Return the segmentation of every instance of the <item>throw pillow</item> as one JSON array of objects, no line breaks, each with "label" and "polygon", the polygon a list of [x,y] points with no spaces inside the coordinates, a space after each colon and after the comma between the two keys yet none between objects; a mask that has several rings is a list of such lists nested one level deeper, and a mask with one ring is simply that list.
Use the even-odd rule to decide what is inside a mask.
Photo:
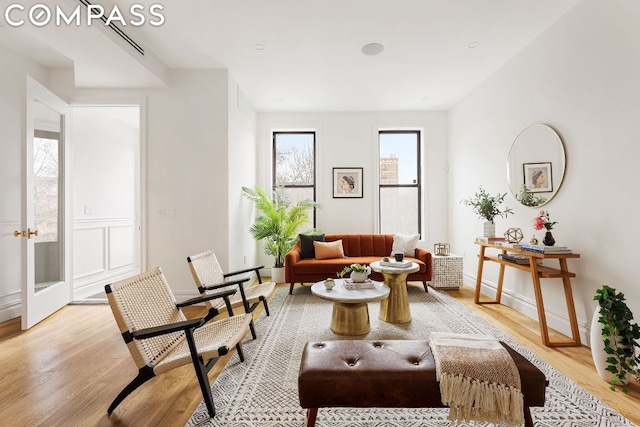
[{"label": "throw pillow", "polygon": [[315,258],[319,260],[323,259],[342,258],[344,257],[344,252],[342,243],[342,239],[330,242],[321,242],[315,241],[313,242],[315,251]]},{"label": "throw pillow", "polygon": [[311,235],[299,234],[300,244],[301,259],[311,259],[315,258],[315,252],[313,242],[318,241],[325,242],[325,234]]},{"label": "throw pillow", "polygon": [[415,251],[420,235],[418,234],[413,235],[393,234],[394,239],[393,241],[392,250],[390,256],[392,256],[396,253],[402,253],[406,256],[415,257]]}]

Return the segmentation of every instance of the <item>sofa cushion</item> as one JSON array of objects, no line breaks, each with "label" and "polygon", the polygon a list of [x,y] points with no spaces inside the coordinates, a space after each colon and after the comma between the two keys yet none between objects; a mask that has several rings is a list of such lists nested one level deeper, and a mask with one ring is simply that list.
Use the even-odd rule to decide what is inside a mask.
[{"label": "sofa cushion", "polygon": [[315,259],[320,260],[327,259],[344,258],[344,253],[342,244],[342,240],[338,240],[331,242],[322,242],[314,241]]},{"label": "sofa cushion", "polygon": [[323,234],[311,235],[299,234],[300,246],[300,255],[301,259],[311,259],[315,258],[314,241],[318,241],[325,242],[325,235]]},{"label": "sofa cushion", "polygon": [[402,253],[406,256],[415,257],[415,251],[420,235],[418,234],[413,235],[393,234],[393,243],[392,250],[389,256],[392,256],[396,253]]}]

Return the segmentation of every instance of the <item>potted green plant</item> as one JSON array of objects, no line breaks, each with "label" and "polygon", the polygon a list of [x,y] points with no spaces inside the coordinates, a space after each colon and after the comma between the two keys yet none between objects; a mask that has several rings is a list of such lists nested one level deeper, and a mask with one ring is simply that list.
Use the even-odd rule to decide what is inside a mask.
[{"label": "potted green plant", "polygon": [[482,186],[480,186],[478,191],[474,195],[474,196],[467,199],[464,199],[460,202],[467,206],[471,206],[478,217],[485,220],[484,229],[484,237],[495,237],[495,227],[494,218],[498,216],[507,218],[508,214],[513,214],[513,210],[509,208],[500,209],[500,205],[503,203],[506,193],[493,196],[486,192]]},{"label": "potted green plant", "polygon": [[621,387],[623,392],[627,392],[626,385],[628,381],[627,375],[638,376],[640,365],[639,351],[640,347],[640,326],[633,322],[633,314],[626,304],[624,294],[618,292],[613,288],[606,285],[597,290],[594,298],[598,303],[591,326],[591,348],[595,366],[600,376],[611,384],[611,390],[615,391],[617,387]]},{"label": "potted green plant", "polygon": [[355,263],[345,267],[343,269],[340,273],[338,273],[339,277],[343,277],[350,272],[350,277],[353,282],[364,282],[367,278],[371,271],[370,267],[362,264]]},{"label": "potted green plant", "polygon": [[[306,199],[292,205],[286,198],[282,187],[275,186],[271,196],[262,188],[255,186],[254,188],[242,187],[243,196],[254,202],[261,215],[256,218],[249,231],[257,241],[265,240],[265,254],[274,256],[274,265],[272,269],[272,279],[278,283],[284,283],[284,257],[293,247],[298,239],[299,229],[303,226],[310,223],[311,219],[310,212],[319,206],[316,202]],[[301,233],[306,234],[317,232],[319,230],[311,229]]]}]

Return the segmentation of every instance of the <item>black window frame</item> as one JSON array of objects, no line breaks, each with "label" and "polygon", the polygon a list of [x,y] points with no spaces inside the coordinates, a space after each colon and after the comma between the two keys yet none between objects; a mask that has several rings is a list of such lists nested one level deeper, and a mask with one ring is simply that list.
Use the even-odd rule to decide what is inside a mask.
[{"label": "black window frame", "polygon": [[[313,135],[313,185],[280,185],[285,189],[290,188],[312,188],[313,192],[313,201],[316,202],[316,189],[317,181],[316,170],[317,172],[316,163],[317,159],[316,144],[316,131],[272,131],[272,187],[274,188],[279,185],[276,181],[276,153],[277,135],[284,134],[290,135],[295,134]],[[316,210],[314,207],[312,216],[313,228],[317,228],[316,217]]]},{"label": "black window frame", "polygon": [[[423,213],[422,198],[421,145],[421,130],[378,130],[378,178],[379,182],[378,187],[378,232],[381,233],[382,222],[381,213],[382,215],[381,202],[381,188],[417,188],[418,222],[418,233],[421,239],[423,238],[422,229],[422,215]],[[381,158],[380,153],[380,136],[384,134],[416,134],[416,147],[417,175],[416,179],[417,183],[413,184],[382,184],[380,178],[381,174],[380,163]]]}]

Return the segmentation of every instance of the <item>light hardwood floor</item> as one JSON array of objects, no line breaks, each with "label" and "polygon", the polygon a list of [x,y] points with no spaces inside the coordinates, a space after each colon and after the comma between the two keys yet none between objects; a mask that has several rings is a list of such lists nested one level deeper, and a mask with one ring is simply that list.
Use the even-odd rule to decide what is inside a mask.
[{"label": "light hardwood floor", "polygon": [[[7,426],[183,426],[202,399],[192,366],[186,366],[160,376],[143,385],[125,400],[109,418],[106,414],[106,409],[116,395],[137,373],[107,305],[69,305],[29,331],[21,332],[19,318],[0,324],[0,425]],[[447,291],[459,301],[502,330],[567,376],[635,423],[640,425],[640,385],[634,382],[628,395],[608,390],[608,385],[597,376],[588,347],[548,349],[541,344],[537,322],[505,306],[490,305],[478,306],[473,303],[473,290],[464,286],[461,290]],[[201,309],[192,309],[187,312],[189,317],[200,315]],[[209,377],[212,381],[218,373],[212,370]],[[286,293],[286,287],[277,290]],[[264,316],[260,310],[255,316]],[[229,357],[236,358],[235,351]]]}]

